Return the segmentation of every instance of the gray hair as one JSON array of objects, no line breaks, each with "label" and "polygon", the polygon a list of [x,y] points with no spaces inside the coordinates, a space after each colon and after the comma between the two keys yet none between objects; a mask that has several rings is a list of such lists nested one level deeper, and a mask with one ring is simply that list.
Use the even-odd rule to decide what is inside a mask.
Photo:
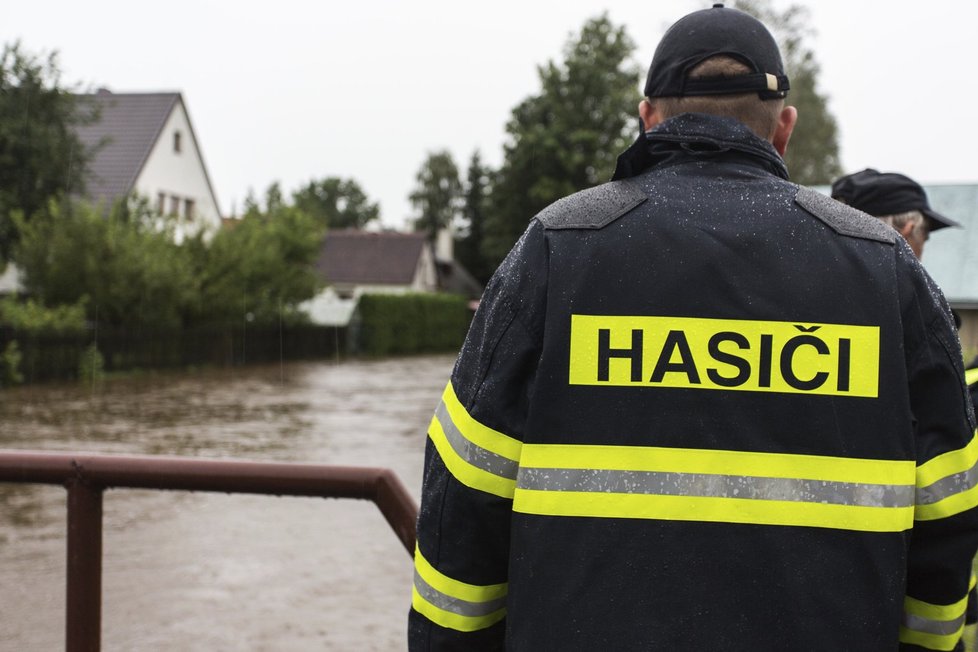
[{"label": "gray hair", "polygon": [[926,224],[924,215],[918,209],[885,216],[879,216],[878,219],[891,226],[898,231],[902,231],[908,223],[913,225],[913,231],[916,232]]}]

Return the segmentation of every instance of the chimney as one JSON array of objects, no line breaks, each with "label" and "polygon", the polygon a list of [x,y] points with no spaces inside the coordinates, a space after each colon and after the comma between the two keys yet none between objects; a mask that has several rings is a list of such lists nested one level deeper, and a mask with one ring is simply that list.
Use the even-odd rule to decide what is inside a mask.
[{"label": "chimney", "polygon": [[438,230],[436,237],[434,251],[436,262],[451,262],[453,259],[453,229],[449,226]]}]

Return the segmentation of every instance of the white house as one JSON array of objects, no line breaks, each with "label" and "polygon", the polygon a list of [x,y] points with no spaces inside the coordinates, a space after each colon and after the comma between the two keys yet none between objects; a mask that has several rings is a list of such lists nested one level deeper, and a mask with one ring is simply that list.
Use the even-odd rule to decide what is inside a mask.
[{"label": "white house", "polygon": [[159,214],[178,217],[177,238],[203,229],[216,230],[221,224],[220,210],[184,100],[179,92],[141,93],[114,93],[101,88],[96,94],[78,96],[82,103],[93,103],[99,115],[97,122],[77,128],[78,137],[86,147],[95,151],[94,158],[90,161],[85,196],[94,203],[109,205],[118,198],[135,195],[147,198]]},{"label": "white house", "polygon": [[423,233],[372,232],[349,229],[327,232],[316,267],[319,276],[329,285],[317,296],[301,306],[314,323],[333,326],[348,326],[353,318],[360,295],[365,294],[402,294],[418,292],[449,292],[475,299],[481,296],[483,288],[452,256],[451,238],[440,234],[434,249]]},{"label": "white house", "polygon": [[435,292],[438,288],[438,277],[433,252],[423,233],[372,232],[348,229],[328,231],[315,269],[328,285],[323,292],[302,306],[313,322],[323,325],[344,326],[350,322],[360,296],[367,293],[404,294],[410,292]]}]

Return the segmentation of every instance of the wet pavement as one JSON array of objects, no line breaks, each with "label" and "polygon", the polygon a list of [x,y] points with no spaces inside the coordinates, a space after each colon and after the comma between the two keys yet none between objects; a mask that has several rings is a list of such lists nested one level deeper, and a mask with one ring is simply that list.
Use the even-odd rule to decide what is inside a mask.
[{"label": "wet pavement", "polygon": [[[103,650],[403,650],[412,571],[408,555],[372,502],[154,491],[108,490],[104,499]],[[381,467],[392,467],[417,500],[421,477],[425,429],[452,367],[453,356],[431,356],[379,361],[287,365],[110,380],[93,386],[68,385],[19,388],[0,392],[0,448],[133,454],[158,454]],[[41,651],[64,649],[65,491],[58,487],[3,484],[0,495],[0,650]]]}]

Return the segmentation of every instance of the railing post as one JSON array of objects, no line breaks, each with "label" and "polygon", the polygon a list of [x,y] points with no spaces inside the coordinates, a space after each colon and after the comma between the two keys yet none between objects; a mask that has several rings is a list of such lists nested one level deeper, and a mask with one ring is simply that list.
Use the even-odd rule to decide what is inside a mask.
[{"label": "railing post", "polygon": [[98,652],[100,647],[102,539],[102,488],[91,485],[79,476],[67,482],[67,590],[66,613],[66,652]]},{"label": "railing post", "polygon": [[67,489],[67,556],[66,651],[71,652],[99,652],[101,628],[103,494],[106,487],[152,489],[352,498],[373,500],[411,557],[414,553],[418,507],[398,477],[389,469],[227,460],[203,460],[175,457],[121,456],[0,450],[0,482],[59,484]]},{"label": "railing post", "polygon": [[396,475],[392,471],[385,469],[378,478],[375,487],[374,501],[401,542],[409,556],[413,558],[415,552],[416,532],[416,523],[418,508],[407,490]]}]

